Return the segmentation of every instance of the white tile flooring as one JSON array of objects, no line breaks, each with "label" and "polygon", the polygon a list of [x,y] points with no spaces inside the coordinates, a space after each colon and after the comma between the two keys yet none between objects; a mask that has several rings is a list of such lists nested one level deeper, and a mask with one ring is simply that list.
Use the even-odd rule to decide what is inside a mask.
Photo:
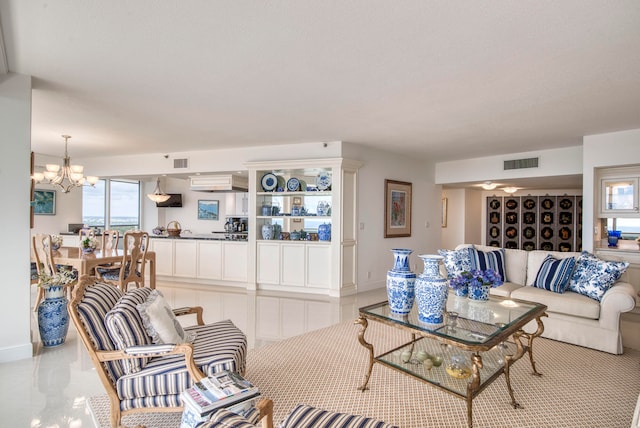
[{"label": "white tile flooring", "polygon": [[[83,344],[78,339],[75,329],[71,324],[65,344],[48,349],[40,345],[37,326],[37,317],[32,313],[32,336],[34,344],[34,358],[0,364],[0,427],[71,427],[94,427],[92,419],[86,410],[85,401],[89,397],[105,393]],[[387,299],[383,289],[342,298],[331,298],[315,295],[288,294],[269,292],[251,293],[241,289],[180,283],[159,282],[158,286],[173,307],[203,305],[205,322],[212,322],[223,319],[230,319],[247,334],[249,347],[255,347],[344,321],[356,318],[359,307]],[[32,302],[35,298],[35,285],[32,289]]]}]

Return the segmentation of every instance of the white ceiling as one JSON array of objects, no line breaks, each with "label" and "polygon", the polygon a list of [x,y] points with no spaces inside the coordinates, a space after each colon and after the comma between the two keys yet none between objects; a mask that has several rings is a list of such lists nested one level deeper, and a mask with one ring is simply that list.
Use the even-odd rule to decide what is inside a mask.
[{"label": "white ceiling", "polygon": [[63,147],[62,133],[72,134],[69,150],[73,157],[152,152],[157,153],[258,145],[338,140],[405,152],[412,156],[435,160],[449,160],[579,145],[584,135],[640,128],[640,0],[598,1],[594,0],[446,1],[420,0],[283,1],[147,0],[123,1],[75,0],[0,0],[0,16],[9,71],[34,76],[32,148],[38,153],[60,155]]}]

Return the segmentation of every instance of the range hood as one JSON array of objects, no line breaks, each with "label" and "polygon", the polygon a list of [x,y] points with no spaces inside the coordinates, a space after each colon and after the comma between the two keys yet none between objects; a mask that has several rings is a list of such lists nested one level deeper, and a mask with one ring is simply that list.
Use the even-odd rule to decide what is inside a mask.
[{"label": "range hood", "polygon": [[247,177],[239,176],[231,174],[222,174],[218,175],[208,175],[190,176],[190,187],[192,191],[211,192],[231,192],[235,191],[240,192],[248,192],[248,181]]}]

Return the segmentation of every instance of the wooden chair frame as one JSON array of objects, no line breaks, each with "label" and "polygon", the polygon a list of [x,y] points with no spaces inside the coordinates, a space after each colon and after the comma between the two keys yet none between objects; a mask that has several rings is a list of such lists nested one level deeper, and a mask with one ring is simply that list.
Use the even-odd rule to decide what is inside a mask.
[{"label": "wooden chair frame", "polygon": [[123,257],[119,265],[113,266],[105,266],[105,268],[119,268],[119,276],[117,281],[108,280],[101,276],[99,270],[100,267],[96,268],[96,275],[100,280],[118,287],[125,293],[130,283],[135,283],[138,288],[145,286],[145,271],[147,260],[146,256],[149,243],[149,233],[140,231],[128,231],[124,233],[123,242]]}]

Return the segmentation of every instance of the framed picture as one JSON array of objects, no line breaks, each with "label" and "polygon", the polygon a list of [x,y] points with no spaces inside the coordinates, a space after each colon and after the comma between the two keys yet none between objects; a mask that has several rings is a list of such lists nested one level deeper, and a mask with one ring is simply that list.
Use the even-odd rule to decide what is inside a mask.
[{"label": "framed picture", "polygon": [[219,200],[198,200],[198,220],[219,220]]},{"label": "framed picture", "polygon": [[411,218],[412,196],[412,183],[390,180],[385,180],[385,208],[384,237],[386,238],[411,236]]},{"label": "framed picture", "polygon": [[442,198],[442,208],[441,227],[446,229],[447,225],[447,209],[448,209],[447,205],[448,201],[447,198]]},{"label": "framed picture", "polygon": [[56,199],[56,190],[41,190],[35,189],[33,196],[33,202],[32,202],[35,215],[55,215]]}]

